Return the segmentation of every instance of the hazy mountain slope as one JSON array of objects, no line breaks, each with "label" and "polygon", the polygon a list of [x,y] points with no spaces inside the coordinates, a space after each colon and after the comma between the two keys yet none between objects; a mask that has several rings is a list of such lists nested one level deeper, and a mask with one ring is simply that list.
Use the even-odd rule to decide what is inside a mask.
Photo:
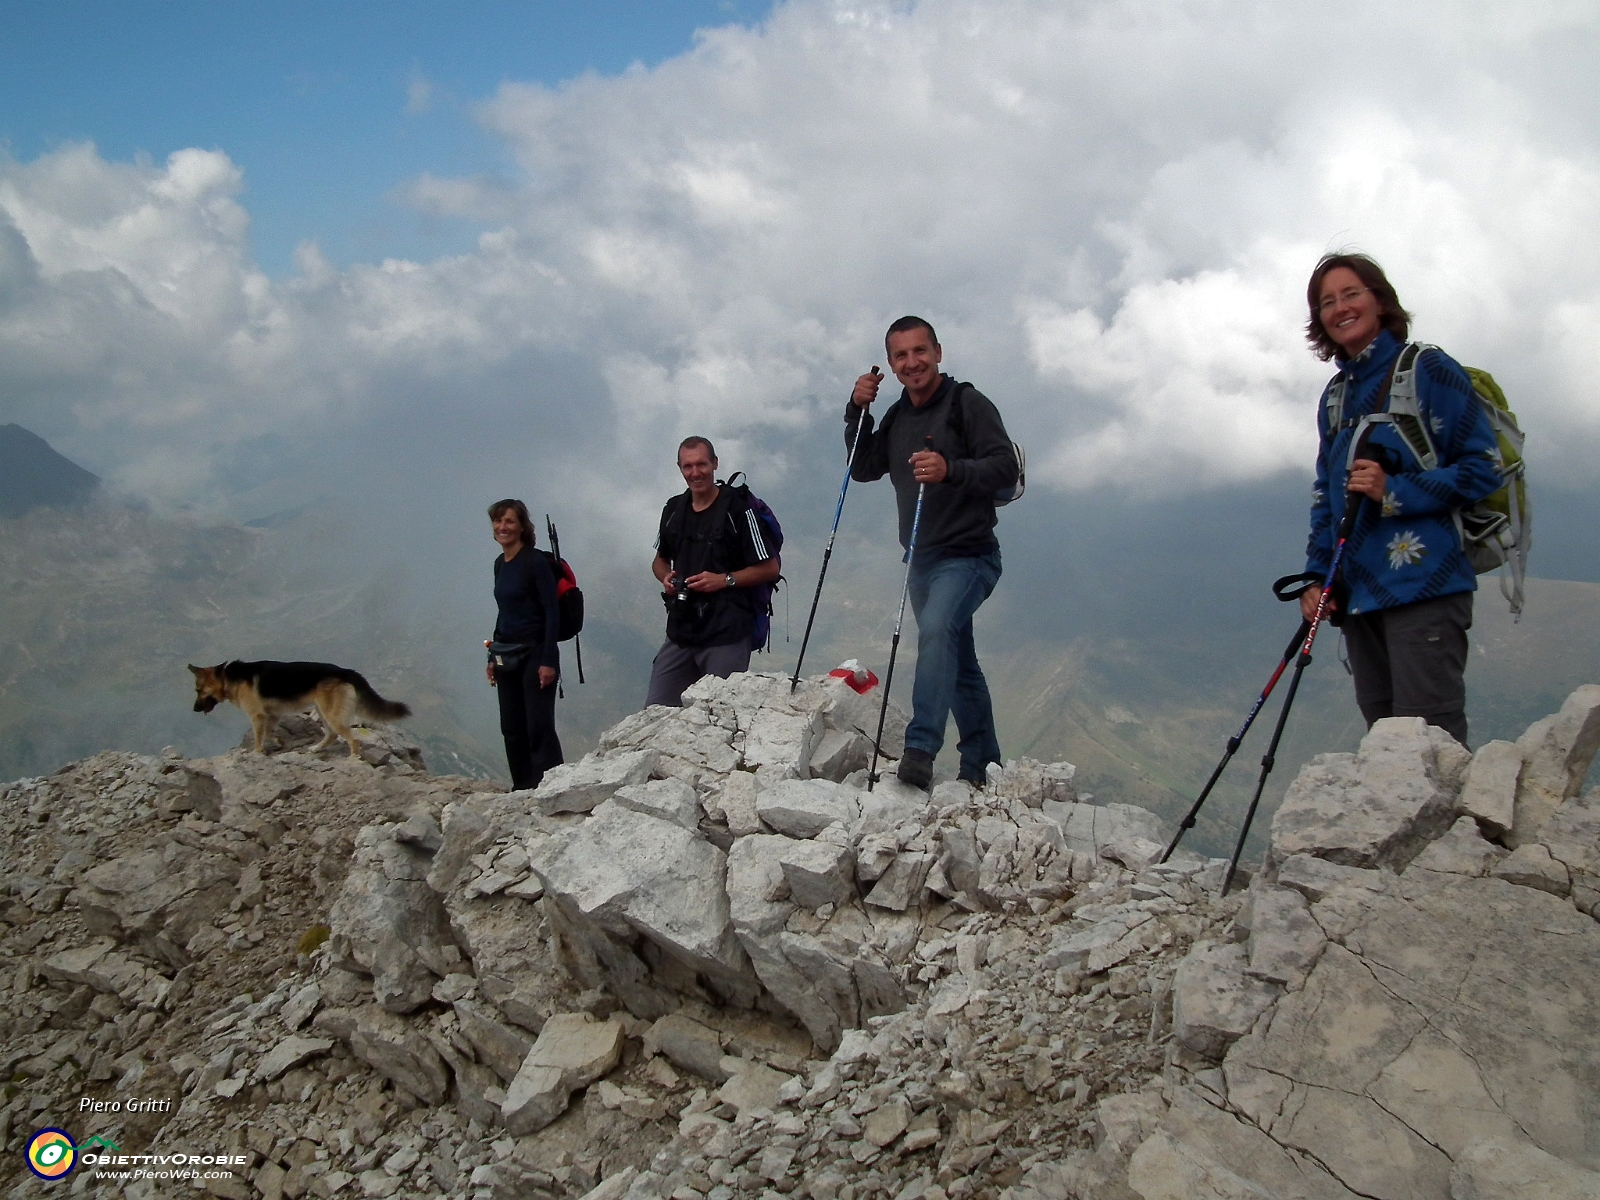
[{"label": "hazy mountain slope", "polygon": [[0,425],[0,517],[17,517],[41,505],[70,506],[86,501],[99,485],[99,478],[58,453],[42,438],[18,424]]}]

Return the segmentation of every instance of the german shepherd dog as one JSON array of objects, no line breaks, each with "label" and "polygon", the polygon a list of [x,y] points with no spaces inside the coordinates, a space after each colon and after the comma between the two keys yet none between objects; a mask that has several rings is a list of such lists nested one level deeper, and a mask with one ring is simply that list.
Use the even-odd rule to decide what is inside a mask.
[{"label": "german shepherd dog", "polygon": [[355,712],[386,723],[410,716],[410,710],[405,704],[386,700],[377,693],[359,672],[323,662],[232,661],[212,667],[187,666],[195,677],[196,697],[193,711],[208,713],[225,700],[234,704],[251,718],[256,752],[261,754],[278,715],[306,711],[315,705],[329,730],[314,750],[326,749],[338,737],[348,744],[352,756],[359,756],[359,743],[348,721]]}]

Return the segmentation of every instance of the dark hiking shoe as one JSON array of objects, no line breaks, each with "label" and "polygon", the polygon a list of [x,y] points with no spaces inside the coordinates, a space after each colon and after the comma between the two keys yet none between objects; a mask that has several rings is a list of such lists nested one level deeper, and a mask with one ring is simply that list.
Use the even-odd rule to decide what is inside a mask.
[{"label": "dark hiking shoe", "polygon": [[900,781],[916,788],[927,790],[931,784],[933,773],[933,757],[926,752],[908,747],[899,763],[897,775]]}]

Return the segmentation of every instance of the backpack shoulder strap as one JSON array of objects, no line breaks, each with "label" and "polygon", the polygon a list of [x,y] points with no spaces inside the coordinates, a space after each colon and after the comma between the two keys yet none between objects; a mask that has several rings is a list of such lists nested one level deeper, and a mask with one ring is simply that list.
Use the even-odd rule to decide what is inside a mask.
[{"label": "backpack shoulder strap", "polygon": [[1422,352],[1437,348],[1427,344],[1408,341],[1403,347],[1396,363],[1385,407],[1393,426],[1424,471],[1436,469],[1439,461],[1426,416],[1421,410],[1418,394],[1416,374]]},{"label": "backpack shoulder strap", "polygon": [[1330,382],[1325,391],[1324,409],[1326,416],[1327,434],[1331,439],[1337,435],[1343,421],[1343,414],[1348,384],[1344,374],[1341,370]]}]

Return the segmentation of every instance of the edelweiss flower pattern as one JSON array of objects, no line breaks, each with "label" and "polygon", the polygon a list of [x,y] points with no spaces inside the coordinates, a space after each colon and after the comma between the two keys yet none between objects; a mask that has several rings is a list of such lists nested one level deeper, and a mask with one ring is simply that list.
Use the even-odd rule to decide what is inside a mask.
[{"label": "edelweiss flower pattern", "polygon": [[1386,518],[1395,516],[1402,510],[1402,504],[1392,491],[1386,491],[1382,504],[1382,516]]},{"label": "edelweiss flower pattern", "polygon": [[1418,562],[1426,554],[1426,547],[1419,537],[1412,530],[1395,535],[1387,545],[1390,569],[1398,570],[1404,566]]}]

